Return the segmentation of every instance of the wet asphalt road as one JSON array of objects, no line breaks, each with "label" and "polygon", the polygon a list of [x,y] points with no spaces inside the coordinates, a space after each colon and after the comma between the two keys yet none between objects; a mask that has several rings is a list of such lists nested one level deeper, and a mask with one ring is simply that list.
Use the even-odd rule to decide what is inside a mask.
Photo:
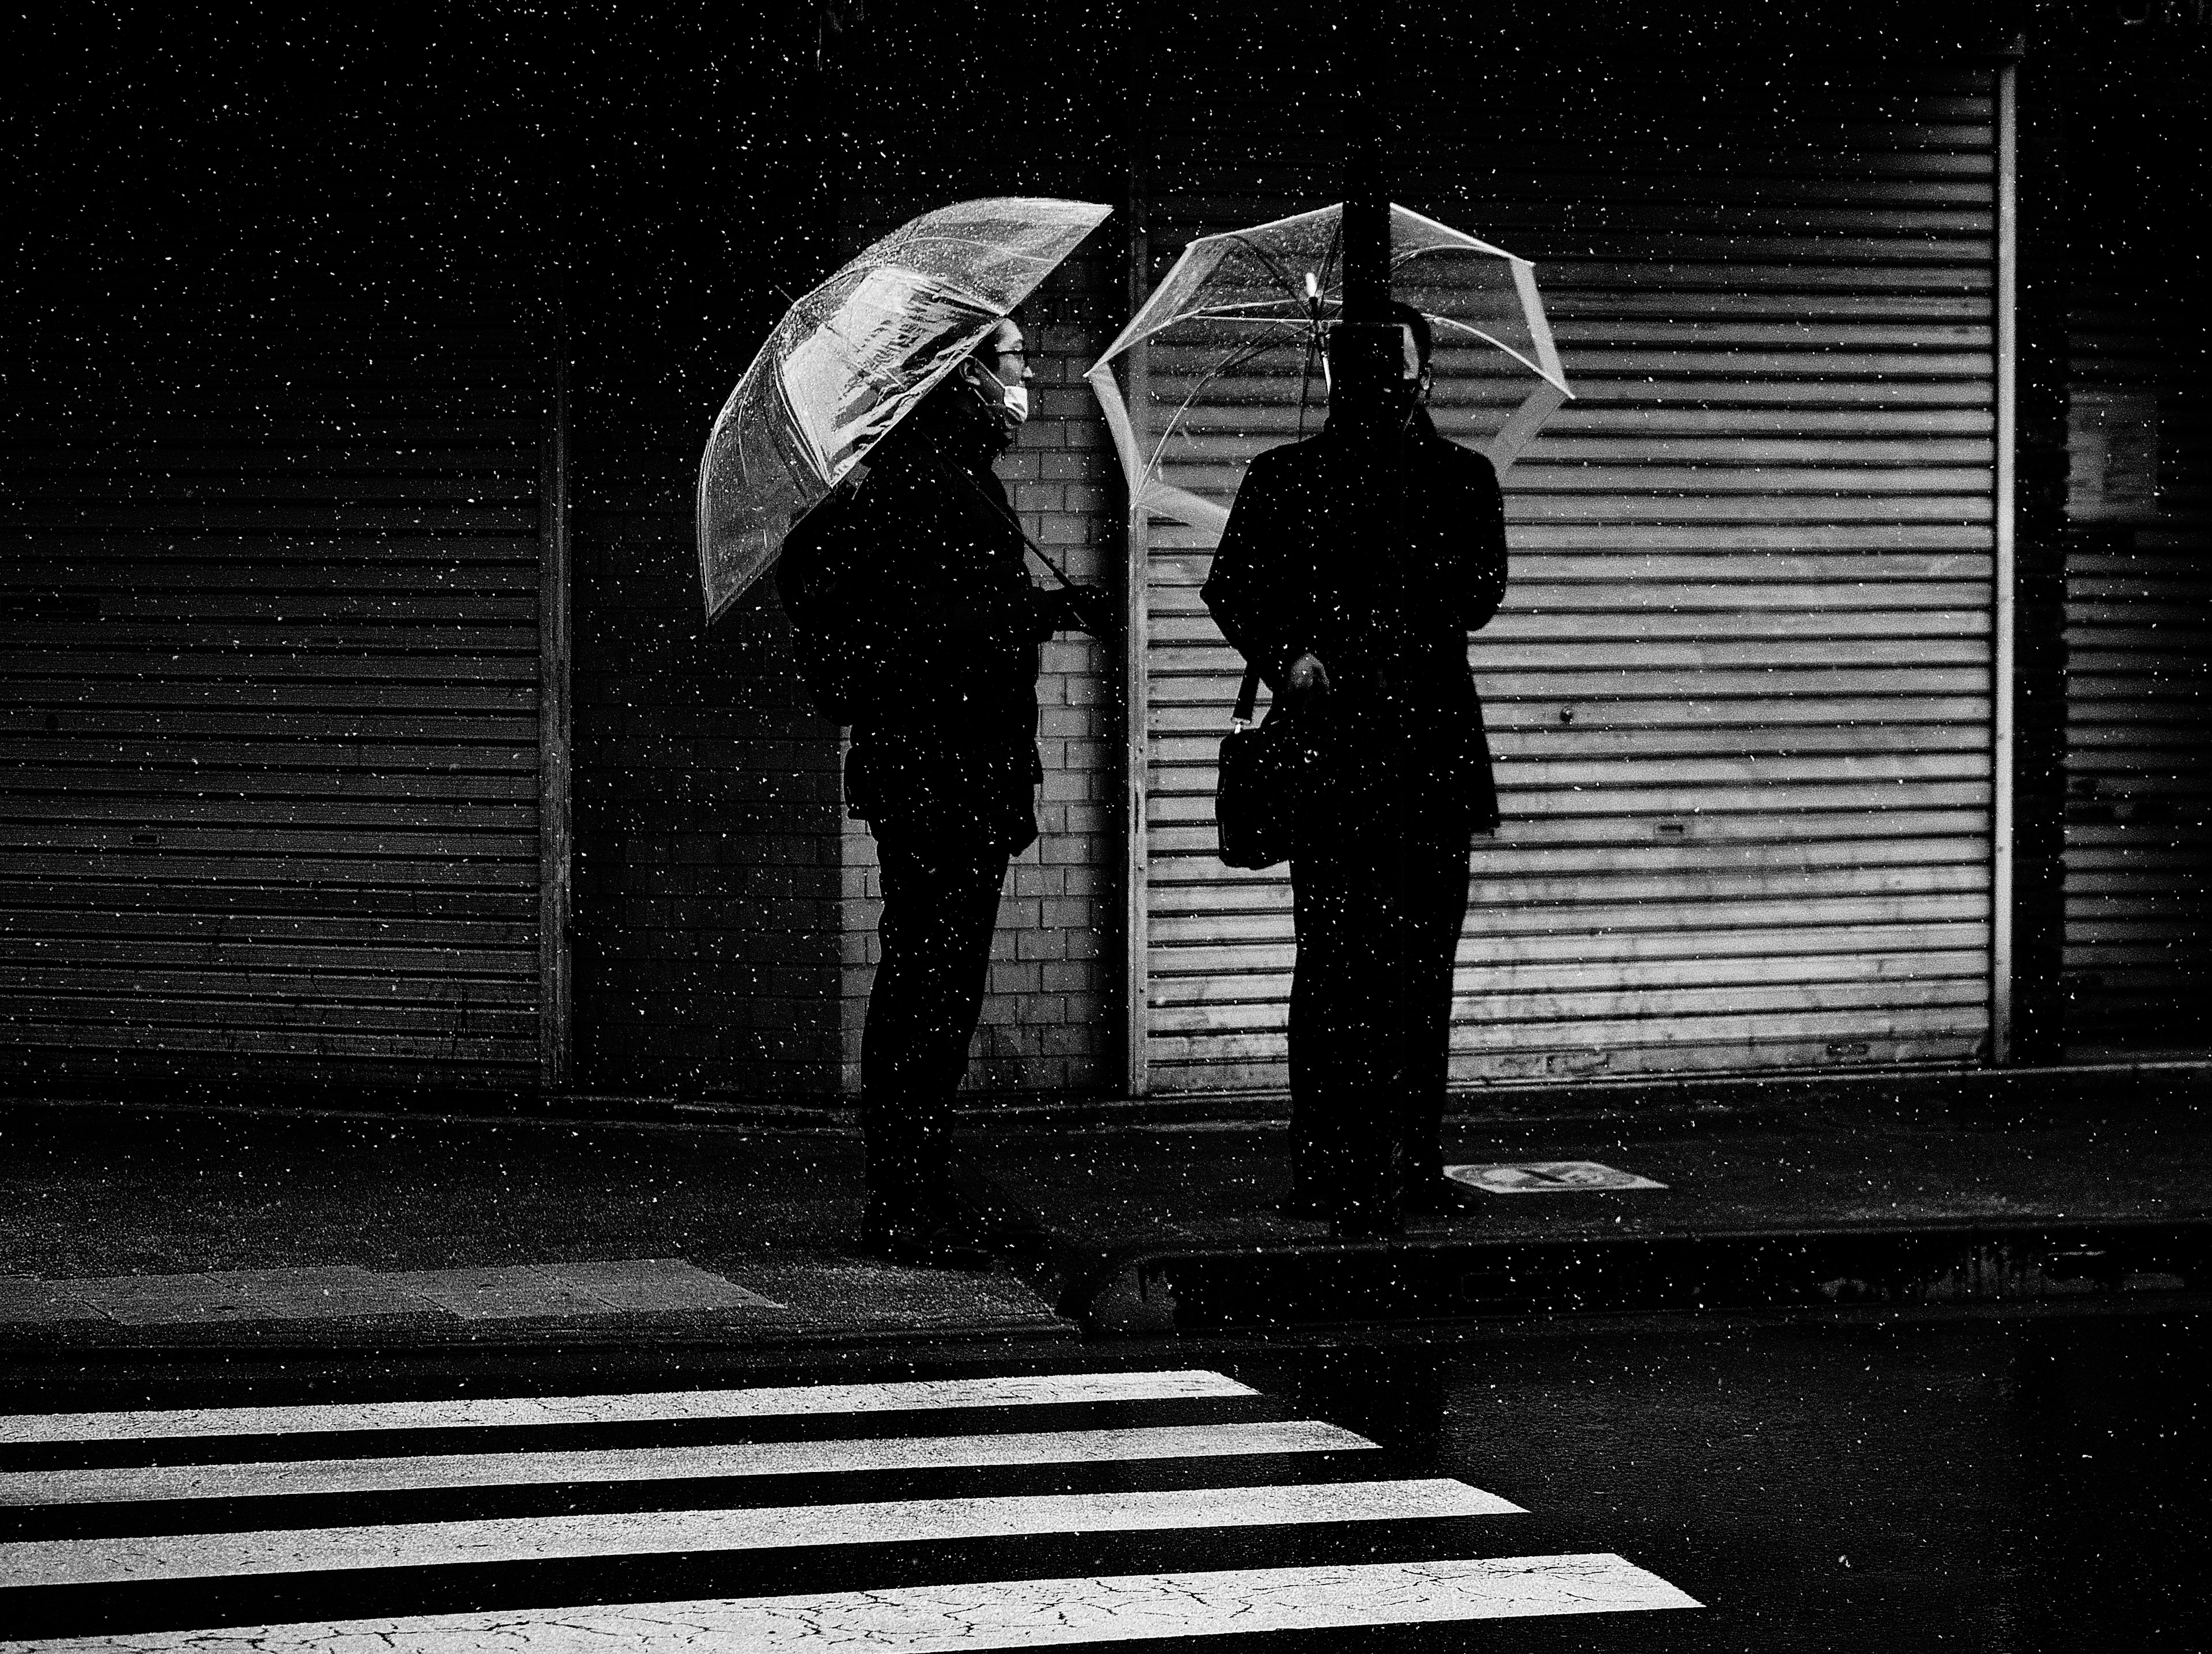
[{"label": "wet asphalt road", "polygon": [[1516,1627],[1495,1646],[1753,1651],[2204,1651],[2212,1640],[2212,1326],[2187,1318],[1954,1323],[1889,1329],[1830,1326],[1488,1348],[1420,1358],[1351,1349],[1237,1366],[1239,1375],[1523,1506],[1570,1548],[1615,1549],[1700,1599],[1706,1609],[1612,1624],[1599,1641],[1589,1621]]},{"label": "wet asphalt road", "polygon": [[[145,1506],[0,1510],[0,1545],[93,1536],[515,1517],[962,1498],[1243,1493],[1252,1486],[1449,1479],[1522,1507],[1521,1513],[1267,1527],[1222,1522],[1122,1535],[1036,1533],[919,1546],[886,1541],[732,1565],[621,1555],[553,1567],[524,1555],[463,1576],[416,1566],[278,1588],[263,1581],[21,1590],[21,1550],[15,1590],[0,1592],[0,1639],[122,1630],[586,1602],[614,1603],[968,1582],[1313,1566],[1382,1568],[1431,1557],[1579,1558],[1607,1554],[1704,1606],[1249,1634],[1236,1616],[1176,1639],[1110,1645],[1252,1654],[1279,1648],[1426,1650],[2198,1650],[2212,1646],[2207,1393],[2212,1329],[2185,1316],[1747,1328],[1700,1325],[1585,1336],[1278,1348],[1177,1343],[943,1353],[921,1366],[874,1351],[739,1370],[711,1356],[509,1359],[502,1366],[390,1369],[293,1363],[211,1372],[143,1371],[95,1386],[58,1378],[0,1385],[0,1409],[225,1406],[523,1395],[618,1397],[639,1391],[1202,1369],[1259,1393],[943,1410],[920,1425],[845,1415],[766,1432],[774,1440],[918,1433],[994,1442],[1011,1431],[1166,1427],[1195,1432],[1324,1426],[1358,1433],[1382,1451],[1170,1457],[1124,1466],[950,1468],[655,1484],[652,1489],[438,1490]],[[726,1429],[599,1421],[571,1435],[404,1432],[369,1448],[636,1446],[738,1439]],[[161,1460],[160,1451],[0,1446],[0,1469]],[[325,1423],[295,1448],[257,1435],[236,1459],[362,1453],[367,1436]]]}]

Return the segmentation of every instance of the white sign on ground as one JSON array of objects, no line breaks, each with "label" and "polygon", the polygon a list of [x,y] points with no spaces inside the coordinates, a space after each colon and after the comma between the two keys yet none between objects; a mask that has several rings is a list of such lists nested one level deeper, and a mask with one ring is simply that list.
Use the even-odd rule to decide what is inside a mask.
[{"label": "white sign on ground", "polygon": [[1445,1166],[1444,1175],[1456,1182],[1492,1193],[1569,1192],[1629,1189],[1662,1189],[1667,1185],[1638,1175],[1588,1160]]}]

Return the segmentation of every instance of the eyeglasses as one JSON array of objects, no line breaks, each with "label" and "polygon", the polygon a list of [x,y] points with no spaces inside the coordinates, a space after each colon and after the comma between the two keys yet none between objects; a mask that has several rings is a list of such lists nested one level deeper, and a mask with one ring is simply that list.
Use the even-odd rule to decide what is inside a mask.
[{"label": "eyeglasses", "polygon": [[1001,360],[1011,357],[1019,359],[1026,363],[1030,354],[1024,345],[1008,348],[1000,348],[993,347],[985,347],[988,353]]}]

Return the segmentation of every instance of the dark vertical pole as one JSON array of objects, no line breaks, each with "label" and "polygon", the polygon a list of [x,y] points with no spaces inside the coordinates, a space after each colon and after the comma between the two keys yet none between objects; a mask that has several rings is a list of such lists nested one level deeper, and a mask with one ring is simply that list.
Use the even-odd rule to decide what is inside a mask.
[{"label": "dark vertical pole", "polygon": [[547,1090],[568,1087],[573,1079],[572,974],[570,945],[572,835],[571,832],[569,552],[570,411],[568,308],[565,280],[556,274],[552,321],[554,344],[551,379],[541,436],[539,620],[540,1078]]},{"label": "dark vertical pole", "polygon": [[[1344,302],[1335,350],[1332,425],[1340,425],[1348,447],[1355,501],[1353,542],[1342,548],[1368,571],[1369,670],[1383,668],[1402,616],[1401,422],[1390,388],[1401,373],[1401,331],[1390,319],[1390,233],[1385,95],[1393,45],[1387,0],[1356,31],[1345,123]],[[1404,992],[1412,939],[1402,903],[1406,894],[1409,777],[1395,766],[1384,804],[1389,826],[1373,852],[1395,866],[1397,912],[1380,936],[1374,964],[1393,998]],[[1389,1178],[1397,1180],[1407,1144],[1395,1130],[1390,1135]]]},{"label": "dark vertical pole", "polygon": [[1344,303],[1332,360],[1335,381],[1332,397],[1335,418],[1347,434],[1369,431],[1382,417],[1383,386],[1399,372],[1399,340],[1388,321],[1390,285],[1389,204],[1382,97],[1386,45],[1380,23],[1370,22],[1351,45],[1345,110]]},{"label": "dark vertical pole", "polygon": [[1346,117],[1344,227],[1345,259],[1344,320],[1355,324],[1384,323],[1389,295],[1388,202],[1382,124],[1372,73],[1365,75]]},{"label": "dark vertical pole", "polygon": [[2064,821],[2067,745],[2066,566],[2070,546],[2067,510],[2071,237],[2080,233],[2068,183],[2070,58],[2047,43],[2031,54],[2021,39],[2004,57],[2018,61],[2012,99],[2015,284],[2014,457],[2014,542],[2011,948],[2009,1060],[2019,1064],[2054,1063],[2063,1055],[2065,909]]},{"label": "dark vertical pole", "polygon": [[543,272],[550,359],[542,394],[539,454],[538,683],[538,782],[539,1084],[549,1093],[574,1083],[574,865],[570,511],[573,451],[571,282],[576,243],[568,185],[580,174],[568,148],[574,136],[562,35],[557,31],[547,39],[537,79],[538,218],[546,261]]}]

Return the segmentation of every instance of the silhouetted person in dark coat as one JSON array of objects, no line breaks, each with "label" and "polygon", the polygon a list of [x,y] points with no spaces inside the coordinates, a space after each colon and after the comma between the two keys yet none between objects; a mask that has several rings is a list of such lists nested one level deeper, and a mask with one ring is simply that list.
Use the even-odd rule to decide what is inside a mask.
[{"label": "silhouetted person in dark coat", "polygon": [[1058,629],[1103,622],[1103,595],[1091,589],[1040,591],[1024,568],[1024,540],[991,463],[1026,415],[1026,354],[1020,327],[1008,319],[870,452],[865,471],[806,517],[784,545],[778,586],[805,647],[826,657],[842,706],[823,710],[853,725],[843,781],[849,813],[868,822],[878,845],[881,878],[880,956],[868,1006],[862,1046],[862,1106],[870,1203],[861,1236],[868,1249],[905,1263],[985,1266],[984,1215],[954,1188],[947,1152],[952,1108],[983,998],[1002,883],[1010,857],[1034,842],[1039,645]]},{"label": "silhouetted person in dark coat", "polygon": [[1293,1184],[1285,1213],[1330,1219],[1337,1233],[1353,1237],[1395,1232],[1404,1204],[1432,1210],[1448,1201],[1438,1140],[1445,1095],[1454,959],[1468,905],[1471,835],[1495,833],[1499,816],[1480,705],[1467,662],[1467,636],[1496,613],[1507,581],[1502,495],[1490,461],[1437,434],[1424,406],[1430,382],[1428,324],[1410,306],[1392,306],[1404,338],[1404,367],[1376,439],[1357,436],[1333,417],[1318,437],[1262,453],[1249,468],[1201,595],[1224,633],[1291,712],[1318,755],[1298,816],[1291,863],[1297,950],[1289,1027]]}]

